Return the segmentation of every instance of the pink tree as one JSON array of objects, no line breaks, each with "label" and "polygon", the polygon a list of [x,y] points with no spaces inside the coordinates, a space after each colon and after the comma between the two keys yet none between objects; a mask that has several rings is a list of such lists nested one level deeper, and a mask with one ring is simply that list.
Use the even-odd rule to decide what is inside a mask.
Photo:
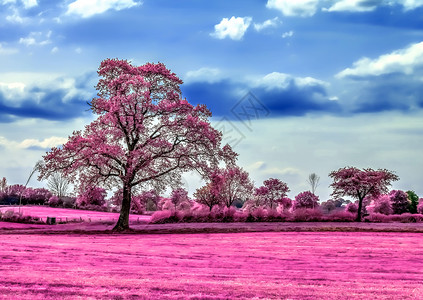
[{"label": "pink tree", "polygon": [[306,191],[299,194],[295,197],[295,209],[306,208],[313,208],[311,209],[318,207],[319,204],[318,203],[319,198],[311,192],[310,191]]},{"label": "pink tree", "polygon": [[178,205],[184,202],[188,201],[188,193],[185,189],[181,188],[179,188],[172,191],[170,198],[171,203],[174,205],[175,211],[177,210]]},{"label": "pink tree", "polygon": [[254,186],[251,180],[250,180],[248,172],[237,166],[232,166],[225,169],[220,169],[216,171],[222,179],[220,191],[220,196],[224,205],[229,208],[233,204],[235,200],[240,199],[245,200],[251,196]]},{"label": "pink tree", "polygon": [[390,201],[391,199],[392,209],[394,214],[400,214],[404,213],[409,212],[411,202],[408,198],[408,196],[404,191],[398,190],[393,190],[389,193]]},{"label": "pink tree", "polygon": [[210,177],[210,182],[206,185],[196,190],[193,196],[196,198],[196,202],[207,206],[211,212],[213,206],[217,205],[221,205],[223,203],[221,195],[221,191],[223,187],[224,183],[224,179],[222,175],[217,172],[213,172]]},{"label": "pink tree", "polygon": [[40,179],[48,177],[55,171],[59,171],[73,182],[77,180],[92,185],[100,185],[111,189],[119,184],[123,190],[123,199],[119,219],[113,230],[122,230],[129,229],[128,223],[132,192],[138,189],[144,190],[153,188],[160,192],[168,186],[177,187],[180,183],[182,171],[199,170],[203,175],[209,170],[215,168],[217,157],[219,153],[222,133],[211,127],[208,118],[212,115],[205,105],[192,106],[186,99],[182,99],[179,85],[183,83],[175,74],[170,72],[163,63],[153,64],[149,63],[137,67],[124,60],[106,59],[101,63],[98,73],[101,78],[97,85],[98,97],[93,99],[90,104],[94,114],[98,115],[97,119],[85,127],[84,132],[76,131],[62,147],[52,149],[44,158],[45,164],[41,169]]},{"label": "pink tree", "polygon": [[368,195],[376,198],[381,194],[388,193],[388,188],[392,182],[397,180],[400,178],[392,172],[385,169],[374,170],[370,168],[361,170],[354,167],[344,167],[330,173],[329,176],[335,181],[330,185],[333,189],[332,195],[336,197],[349,196],[358,199],[358,208],[356,221],[360,222],[362,213],[363,199]]},{"label": "pink tree", "polygon": [[263,182],[264,185],[256,189],[254,193],[255,199],[257,205],[266,206],[270,207],[271,209],[276,207],[279,202],[281,202],[284,197],[286,197],[287,193],[290,191],[287,184],[278,179],[271,178]]}]

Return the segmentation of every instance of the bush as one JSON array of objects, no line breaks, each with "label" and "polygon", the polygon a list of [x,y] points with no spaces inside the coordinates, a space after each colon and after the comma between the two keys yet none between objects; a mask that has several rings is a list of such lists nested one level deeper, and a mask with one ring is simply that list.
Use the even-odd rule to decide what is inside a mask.
[{"label": "bush", "polygon": [[48,201],[48,205],[52,207],[56,207],[63,206],[63,200],[60,198],[56,196],[51,196]]},{"label": "bush", "polygon": [[350,203],[346,206],[345,211],[348,212],[356,214],[358,211],[358,205],[356,203],[352,203],[352,202]]},{"label": "bush", "polygon": [[382,214],[389,215],[393,213],[393,210],[391,200],[389,196],[387,195],[382,195],[374,201],[374,205],[373,212]]},{"label": "bush", "polygon": [[329,221],[336,222],[351,222],[355,220],[357,214],[346,211],[336,211],[327,216],[327,220]]},{"label": "bush", "polygon": [[170,220],[176,221],[177,220],[175,214],[175,212],[170,210],[165,210],[161,211],[158,211],[154,212],[149,223],[158,224],[170,223]]},{"label": "bush", "polygon": [[318,208],[313,209],[311,208],[301,208],[294,210],[293,219],[293,221],[301,222],[316,221],[323,221],[324,219],[322,211]]}]

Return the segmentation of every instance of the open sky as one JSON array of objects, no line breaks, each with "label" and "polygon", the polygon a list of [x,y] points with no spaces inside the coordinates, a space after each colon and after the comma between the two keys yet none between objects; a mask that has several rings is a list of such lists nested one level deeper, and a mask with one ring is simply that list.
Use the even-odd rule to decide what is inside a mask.
[{"label": "open sky", "polygon": [[[414,190],[423,198],[423,0],[246,0],[242,1],[166,0],[0,0],[0,177],[5,176],[10,184],[24,184],[33,166],[50,147],[62,144],[73,131],[81,129],[93,119],[87,104],[96,94],[94,87],[98,79],[96,72],[101,61],[106,58],[128,59],[138,66],[147,62],[162,62],[184,80],[183,96],[193,103],[205,103],[213,113],[213,124],[223,131],[225,140],[240,154],[239,165],[247,170],[258,187],[268,177],[279,178],[289,184],[291,197],[309,189],[307,178],[312,171],[321,177],[317,192],[322,202],[330,198],[328,172],[346,166],[385,168],[394,171],[401,179],[393,185],[395,189]],[[199,186],[192,174],[186,176],[186,184],[191,193]],[[46,186],[33,178],[29,186]]]}]

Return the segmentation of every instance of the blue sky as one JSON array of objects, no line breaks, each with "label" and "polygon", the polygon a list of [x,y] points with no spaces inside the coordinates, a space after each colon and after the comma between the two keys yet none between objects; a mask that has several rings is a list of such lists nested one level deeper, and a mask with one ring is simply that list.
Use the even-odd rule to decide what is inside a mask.
[{"label": "blue sky", "polygon": [[[143,0],[82,0],[58,1],[26,0],[0,0],[0,176],[5,176],[11,183],[24,183],[33,165],[51,147],[63,143],[74,130],[81,129],[93,119],[86,102],[95,96],[96,70],[104,58],[127,59],[138,65],[148,62],[162,62],[186,82],[182,86],[183,96],[193,103],[205,103],[213,111],[213,124],[224,132],[225,141],[230,143],[240,155],[239,164],[249,171],[257,186],[270,177],[278,177],[289,184],[292,197],[309,188],[305,180],[313,171],[322,178],[317,191],[322,201],[327,200],[330,194],[328,172],[346,166],[394,169],[401,179],[393,188],[416,191],[423,198],[421,155],[423,141],[423,0],[263,0],[259,1]],[[188,174],[185,182],[191,193],[200,184],[193,174]],[[30,185],[42,187],[46,183],[34,181]]]}]

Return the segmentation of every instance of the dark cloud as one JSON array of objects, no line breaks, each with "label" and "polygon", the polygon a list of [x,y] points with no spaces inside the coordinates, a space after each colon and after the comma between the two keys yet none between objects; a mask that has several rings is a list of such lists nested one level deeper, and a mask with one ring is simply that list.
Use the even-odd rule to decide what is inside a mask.
[{"label": "dark cloud", "polygon": [[354,102],[350,102],[350,110],[354,113],[370,113],[390,111],[412,112],[414,110],[418,108],[422,108],[423,88],[421,82],[415,74],[409,75],[397,73],[378,76],[370,76],[366,78],[361,77],[359,81],[356,81],[362,86],[355,91]]},{"label": "dark cloud", "polygon": [[[21,118],[34,118],[59,121],[62,120],[68,120],[91,114],[87,103],[96,95],[92,84],[95,73],[87,73],[75,79],[75,83],[71,91],[66,88],[55,87],[56,81],[51,81],[50,87],[38,86],[34,86],[27,89],[22,99],[12,104],[10,100],[6,100],[6,96],[4,92],[0,92],[0,123],[9,123]],[[91,94],[92,96],[86,97]]]},{"label": "dark cloud", "polygon": [[212,112],[214,116],[224,116],[228,118],[237,119],[241,114],[233,112],[243,110],[252,114],[260,114],[267,117],[286,116],[299,116],[314,112],[327,113],[341,113],[342,111],[337,101],[330,101],[327,95],[325,86],[317,84],[302,86],[298,86],[293,79],[286,88],[272,88],[261,86],[250,87],[246,84],[234,82],[230,80],[223,80],[215,83],[199,82],[189,83],[182,86],[183,96],[187,98],[191,103],[197,104],[201,103],[207,105]]}]

